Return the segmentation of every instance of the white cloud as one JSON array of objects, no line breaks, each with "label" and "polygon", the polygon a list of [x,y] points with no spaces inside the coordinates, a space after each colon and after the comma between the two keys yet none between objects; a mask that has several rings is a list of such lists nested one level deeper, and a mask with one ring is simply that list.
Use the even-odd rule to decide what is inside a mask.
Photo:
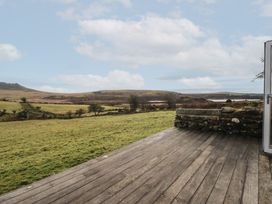
[{"label": "white cloud", "polygon": [[88,5],[89,6],[84,6],[84,8],[78,7],[80,8],[75,7],[71,7],[66,9],[67,10],[57,12],[57,15],[63,19],[66,20],[73,20],[88,19],[102,16],[107,13],[110,12],[110,8],[107,6],[103,4],[95,2],[93,2]]},{"label": "white cloud", "polygon": [[77,2],[77,0],[51,0],[51,1],[64,4],[72,4]]},{"label": "white cloud", "polygon": [[178,80],[178,82],[184,86],[184,87],[181,88],[190,89],[218,89],[222,86],[217,82],[212,79],[213,78],[207,77],[196,77],[194,78],[183,78]]},{"label": "white cloud", "polygon": [[62,84],[76,87],[86,91],[96,90],[111,89],[111,90],[118,89],[142,89],[144,86],[144,79],[141,75],[137,74],[132,74],[128,72],[124,71],[116,70],[110,72],[105,76],[89,74],[87,75],[80,75],[82,74],[74,75],[65,75],[57,77],[57,81]]},{"label": "white cloud", "polygon": [[67,10],[57,12],[57,16],[58,16],[65,20],[76,20],[80,18],[76,12],[74,8],[70,8],[66,9]]},{"label": "white cloud", "polygon": [[3,60],[11,60],[11,61],[20,59],[21,58],[21,54],[15,46],[10,44],[0,44],[0,61]]},{"label": "white cloud", "polygon": [[65,89],[66,88],[54,87],[53,87],[49,85],[46,85],[36,88],[41,91],[49,92],[58,93],[66,93],[73,92],[73,91]]},{"label": "white cloud", "polygon": [[272,15],[272,1],[270,0],[255,0],[255,4],[256,4],[260,7],[261,11],[261,15],[264,16],[271,17]]},{"label": "white cloud", "polygon": [[115,3],[119,3],[124,6],[127,7],[131,7],[132,5],[132,1],[130,0],[106,0],[105,2],[112,4]]},{"label": "white cloud", "polygon": [[65,20],[75,20],[90,19],[100,17],[110,13],[115,5],[120,5],[124,7],[128,8],[132,6],[132,4],[131,0],[106,0],[100,1],[94,0],[87,5],[82,3],[83,2],[79,2],[76,4],[67,8],[67,9],[62,11],[58,11],[57,14],[60,17]]},{"label": "white cloud", "polygon": [[217,3],[219,0],[157,0],[158,2],[163,3],[170,3],[174,1],[174,2],[179,3],[186,2],[191,3],[204,4],[208,5]]},{"label": "white cloud", "polygon": [[148,16],[136,21],[126,21],[110,19],[87,20],[79,22],[80,28],[83,35],[89,35],[97,38],[96,41],[88,42],[84,42],[77,46],[77,51],[82,54],[85,54],[94,59],[105,60],[114,60],[134,64],[147,64],[160,63],[172,56],[178,53],[181,47],[184,49],[189,49],[191,45],[196,44],[196,39],[202,37],[203,35],[198,26],[196,26],[190,21],[186,19],[179,19],[163,18],[156,16]]},{"label": "white cloud", "polygon": [[186,0],[189,2],[198,3],[202,2],[200,3],[210,4],[214,4],[218,2],[220,0]]},{"label": "white cloud", "polygon": [[[80,53],[96,60],[113,61],[129,65],[137,66],[146,65],[163,65],[169,67],[175,67],[181,69],[203,71],[213,75],[233,75],[234,72],[237,75],[250,75],[258,73],[260,69],[260,58],[263,54],[263,42],[271,38],[270,36],[245,36],[237,42],[230,44],[224,44],[215,36],[204,30],[189,20],[184,18],[168,18],[156,16],[146,16],[137,21],[128,20],[104,19],[87,20],[79,21],[79,25],[81,32],[85,39],[77,44],[76,50]],[[91,40],[87,40],[89,35]]]}]

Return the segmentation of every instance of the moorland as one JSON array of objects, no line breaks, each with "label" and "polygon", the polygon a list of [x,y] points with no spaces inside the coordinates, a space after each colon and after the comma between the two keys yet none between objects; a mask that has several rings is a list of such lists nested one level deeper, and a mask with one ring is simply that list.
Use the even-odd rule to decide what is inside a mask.
[{"label": "moorland", "polygon": [[[206,99],[209,95],[204,96],[183,94],[169,91],[136,90],[102,91],[85,93],[65,94],[43,92],[27,88],[18,84],[0,83],[0,111],[3,117],[8,116],[14,119],[14,121],[0,121],[0,194],[10,191],[66,169],[89,160],[108,153],[121,147],[173,126],[174,122],[176,107],[197,107],[214,108],[224,106],[225,103],[220,104],[211,102]],[[50,117],[31,118],[27,117],[16,117],[22,113],[28,113],[35,112],[49,115]],[[95,104],[100,106],[103,111],[99,114],[93,113],[89,107]],[[131,98],[137,99],[136,107]],[[66,117],[60,118],[58,117],[68,115],[72,117]],[[229,96],[220,94],[221,98]],[[78,114],[80,109],[82,114]]]}]

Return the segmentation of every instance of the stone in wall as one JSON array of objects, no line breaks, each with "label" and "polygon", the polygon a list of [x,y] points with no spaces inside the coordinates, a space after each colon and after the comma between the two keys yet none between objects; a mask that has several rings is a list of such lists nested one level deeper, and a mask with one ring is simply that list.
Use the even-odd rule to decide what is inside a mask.
[{"label": "stone in wall", "polygon": [[261,136],[262,132],[262,111],[256,108],[249,107],[245,107],[241,109],[237,109],[230,107],[224,107],[221,109],[178,109],[177,112],[175,122],[175,126],[179,128],[184,128],[204,130],[209,130],[221,132],[228,134],[244,135],[253,136]]}]

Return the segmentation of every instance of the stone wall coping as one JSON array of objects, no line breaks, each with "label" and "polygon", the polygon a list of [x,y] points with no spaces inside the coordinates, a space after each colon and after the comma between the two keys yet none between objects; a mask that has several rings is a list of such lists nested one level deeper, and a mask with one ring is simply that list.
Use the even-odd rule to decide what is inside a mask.
[{"label": "stone wall coping", "polygon": [[261,136],[262,130],[262,110],[254,107],[232,108],[234,107],[224,107],[221,109],[203,109],[185,108],[181,108],[177,110],[175,122],[175,126],[179,128],[200,129],[204,129],[223,132],[229,134],[245,135],[256,136]]},{"label": "stone wall coping", "polygon": [[190,109],[185,108],[181,108],[177,110],[177,114],[180,115],[208,115],[219,116],[221,113],[221,109],[198,109],[188,108]]}]

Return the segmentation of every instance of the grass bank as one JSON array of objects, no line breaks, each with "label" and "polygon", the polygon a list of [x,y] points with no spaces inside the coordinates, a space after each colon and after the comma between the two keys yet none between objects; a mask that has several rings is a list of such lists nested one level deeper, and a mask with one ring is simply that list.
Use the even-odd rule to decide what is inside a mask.
[{"label": "grass bank", "polygon": [[175,111],[168,111],[166,112],[157,112],[128,115],[84,118],[69,120],[48,120],[12,122],[0,123],[0,194],[4,193],[30,183],[86,161],[126,145],[173,126]]}]

